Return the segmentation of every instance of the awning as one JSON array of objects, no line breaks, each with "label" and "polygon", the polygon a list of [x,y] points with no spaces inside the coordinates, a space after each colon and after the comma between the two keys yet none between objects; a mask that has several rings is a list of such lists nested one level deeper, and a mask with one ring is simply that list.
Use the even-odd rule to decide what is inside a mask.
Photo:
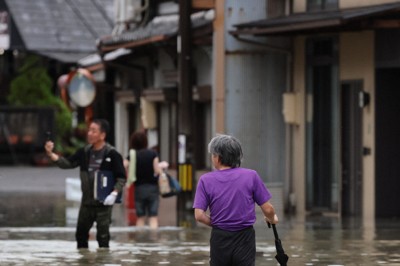
[{"label": "awning", "polygon": [[51,52],[41,51],[37,51],[35,52],[43,56],[65,63],[69,63],[73,64],[77,62],[81,59],[86,57],[90,54],[88,53],[82,53],[62,52]]},{"label": "awning", "polygon": [[117,59],[123,56],[128,55],[132,53],[132,51],[124,48],[120,48],[118,49],[110,52],[103,55],[103,60],[101,57],[98,53],[94,53],[82,58],[78,61],[78,65],[79,65],[86,68],[101,64],[105,61],[112,61]]},{"label": "awning", "polygon": [[274,35],[278,36],[290,35],[309,34],[322,32],[326,32],[363,30],[383,28],[400,28],[400,2],[395,3],[338,10],[335,11],[298,13],[287,16],[256,21],[235,25],[237,29],[229,32],[233,35]]},{"label": "awning", "polygon": [[[102,52],[107,52],[122,48],[130,49],[155,43],[167,41],[174,38],[178,35],[179,19],[179,15],[169,15],[167,16],[160,16],[155,18],[145,26],[136,28],[130,31],[127,31],[117,35],[104,37],[99,40],[98,49]],[[208,11],[202,11],[191,15],[192,27],[195,31],[202,28],[210,28],[210,31],[200,32],[200,34],[206,34],[211,35],[212,31],[212,22],[214,18],[214,14],[212,10]],[[196,32],[193,32],[193,38],[197,38]]]}]

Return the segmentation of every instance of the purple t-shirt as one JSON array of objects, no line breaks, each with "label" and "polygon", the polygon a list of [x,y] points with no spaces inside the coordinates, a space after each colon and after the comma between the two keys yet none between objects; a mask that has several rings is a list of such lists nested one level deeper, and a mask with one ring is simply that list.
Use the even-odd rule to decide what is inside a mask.
[{"label": "purple t-shirt", "polygon": [[205,174],[200,177],[197,187],[194,200],[193,208],[205,210],[210,209],[211,225],[220,229],[230,231],[237,231],[253,225],[256,220],[255,203],[259,206],[270,200],[271,195],[256,171],[244,168],[232,168],[230,169],[213,171]]}]

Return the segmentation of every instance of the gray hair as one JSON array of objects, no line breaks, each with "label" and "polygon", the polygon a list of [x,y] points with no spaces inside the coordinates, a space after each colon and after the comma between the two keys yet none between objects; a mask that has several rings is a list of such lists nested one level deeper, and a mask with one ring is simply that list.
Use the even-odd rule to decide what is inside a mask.
[{"label": "gray hair", "polygon": [[243,155],[241,145],[239,141],[235,137],[228,135],[219,134],[212,139],[208,145],[208,151],[210,154],[218,156],[221,164],[227,166],[234,168],[236,167],[240,167]]}]

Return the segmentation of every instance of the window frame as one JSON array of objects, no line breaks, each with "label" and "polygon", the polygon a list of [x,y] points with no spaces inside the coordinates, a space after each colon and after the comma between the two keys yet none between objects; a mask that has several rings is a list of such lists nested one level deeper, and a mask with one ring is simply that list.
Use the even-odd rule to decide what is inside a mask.
[{"label": "window frame", "polygon": [[337,10],[339,7],[339,0],[307,0],[307,11],[310,12],[322,11]]}]

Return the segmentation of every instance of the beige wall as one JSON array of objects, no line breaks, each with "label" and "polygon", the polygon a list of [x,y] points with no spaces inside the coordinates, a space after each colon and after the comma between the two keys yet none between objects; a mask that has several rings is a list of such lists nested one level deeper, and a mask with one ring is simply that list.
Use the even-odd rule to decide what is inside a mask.
[{"label": "beige wall", "polygon": [[305,66],[305,38],[299,37],[294,40],[293,71],[293,90],[297,95],[297,102],[296,102],[298,117],[300,122],[298,126],[293,126],[293,150],[292,155],[293,169],[292,173],[293,173],[294,200],[296,208],[296,212],[299,218],[304,217],[305,213],[306,196],[305,183],[306,185],[305,174],[305,166],[306,160],[305,141]]},{"label": "beige wall", "polygon": [[370,103],[367,107],[363,109],[363,146],[371,148],[372,154],[363,157],[363,221],[373,221],[375,214],[375,195],[374,190],[375,182],[374,169],[375,155],[374,130],[375,126],[374,121],[375,112],[374,99],[375,86],[374,61],[374,32],[360,32],[358,33],[345,33],[340,35],[340,54],[339,73],[341,81],[348,80],[363,80],[364,90],[370,93],[371,99]]},{"label": "beige wall", "polygon": [[338,7],[341,9],[348,8],[365,6],[376,5],[391,3],[398,2],[398,0],[340,0],[339,3],[340,6]]},{"label": "beige wall", "polygon": [[308,1],[304,0],[295,0],[293,4],[293,12],[295,13],[306,12],[306,2]]}]

